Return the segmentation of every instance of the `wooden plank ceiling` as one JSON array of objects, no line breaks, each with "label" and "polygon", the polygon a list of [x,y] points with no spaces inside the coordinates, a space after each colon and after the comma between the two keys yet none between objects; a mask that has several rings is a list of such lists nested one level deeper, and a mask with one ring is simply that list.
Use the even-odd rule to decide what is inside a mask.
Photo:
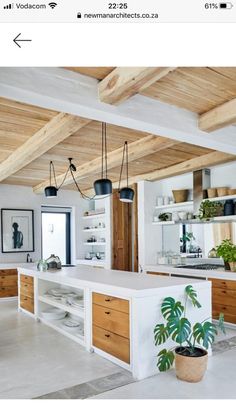
[{"label": "wooden plank ceiling", "polygon": [[[177,68],[172,71],[140,92],[140,94],[195,112],[202,114],[236,97],[236,68]],[[49,178],[49,161],[53,160],[58,176],[66,171],[69,157],[74,157],[74,163],[78,168],[87,162],[92,161],[101,156],[101,122],[87,120],[82,122],[78,121],[78,130],[74,129],[72,135],[65,134],[56,145],[49,147],[48,151],[36,158],[19,170],[3,180],[2,183],[36,187]],[[10,157],[12,153],[24,144],[41,129],[47,125],[52,119],[60,114],[56,112],[12,101],[0,97],[0,164]],[[168,147],[154,152],[150,147],[150,153],[130,162],[129,169],[130,177],[135,177],[177,165],[183,162],[212,153],[210,149],[171,140]],[[129,144],[148,136],[148,133],[107,124],[108,153],[120,148],[126,140]],[[113,67],[90,68],[86,67],[73,67],[69,70],[102,80],[114,71]],[[82,189],[86,190],[90,189],[94,181],[98,177],[98,173],[91,174],[91,172],[78,181]],[[116,183],[119,178],[120,164],[109,169],[109,178]],[[74,184],[68,184],[66,189],[74,189]],[[163,141],[161,137],[156,137],[157,142]],[[232,155],[232,160],[236,159]]]}]

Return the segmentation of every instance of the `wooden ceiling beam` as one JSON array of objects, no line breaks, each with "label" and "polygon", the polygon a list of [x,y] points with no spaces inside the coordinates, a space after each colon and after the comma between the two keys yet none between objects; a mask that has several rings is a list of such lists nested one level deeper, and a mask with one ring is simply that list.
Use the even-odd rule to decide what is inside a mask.
[{"label": "wooden ceiling beam", "polygon": [[[128,157],[130,162],[138,159],[150,154],[163,150],[172,146],[176,144],[176,141],[169,139],[158,137],[152,135],[148,135],[138,140],[133,142],[128,145]],[[92,174],[100,173],[101,167],[101,156],[78,167],[76,172],[74,174],[75,179],[78,181]],[[107,165],[108,169],[120,166],[121,164],[123,152],[123,147],[119,147],[119,148],[113,151],[108,153],[107,158]],[[48,187],[48,180],[36,185],[33,189],[35,193],[43,193],[45,187]],[[72,176],[68,175],[65,181],[64,186],[69,185],[73,183]],[[56,179],[58,185],[62,182],[65,176],[65,173],[57,176]]]},{"label": "wooden ceiling beam", "polygon": [[216,130],[236,123],[236,98],[234,99],[214,108],[211,110],[199,116],[198,126],[202,131],[211,132]]},{"label": "wooden ceiling beam", "polygon": [[140,92],[148,87],[157,81],[164,77],[177,67],[117,67],[100,82],[98,87],[100,100],[101,101],[109,104],[116,105],[120,104],[132,96]]},{"label": "wooden ceiling beam", "polygon": [[[209,153],[168,167],[163,169],[153,171],[149,173],[142,174],[130,177],[129,180],[129,185],[143,180],[150,181],[155,181],[187,173],[190,173],[196,170],[204,169],[204,168],[226,163],[232,161],[236,161],[236,156],[231,154],[223,153],[218,151],[214,151]],[[113,182],[113,188],[115,189],[119,187],[119,182]],[[122,179],[121,187],[126,186],[126,181]],[[92,189],[89,189],[84,192],[92,195]]]},{"label": "wooden ceiling beam", "polygon": [[48,151],[53,147],[61,142],[84,126],[88,124],[90,120],[65,113],[59,113],[54,117],[44,126],[19,147],[5,160],[0,165],[0,182],[17,172]]}]

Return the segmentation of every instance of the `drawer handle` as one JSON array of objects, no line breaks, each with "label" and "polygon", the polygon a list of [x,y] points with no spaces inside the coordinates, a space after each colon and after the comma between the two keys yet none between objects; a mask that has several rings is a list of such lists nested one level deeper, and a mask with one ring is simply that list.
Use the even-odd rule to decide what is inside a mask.
[{"label": "drawer handle", "polygon": [[109,334],[105,334],[105,337],[109,338],[111,336]]},{"label": "drawer handle", "polygon": [[27,298],[24,298],[24,301],[27,301]]},{"label": "drawer handle", "polygon": [[109,315],[111,313],[109,312],[105,312],[105,314]]},{"label": "drawer handle", "polygon": [[112,299],[109,298],[105,299],[105,302],[110,302],[111,300]]}]

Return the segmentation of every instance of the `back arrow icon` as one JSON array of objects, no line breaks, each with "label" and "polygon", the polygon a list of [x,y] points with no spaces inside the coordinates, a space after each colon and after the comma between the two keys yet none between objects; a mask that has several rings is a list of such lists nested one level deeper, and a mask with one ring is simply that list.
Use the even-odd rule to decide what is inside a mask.
[{"label": "back arrow icon", "polygon": [[20,49],[21,47],[20,42],[30,42],[33,40],[29,39],[20,39],[18,38],[22,35],[21,34],[20,32],[15,38],[13,41]]}]

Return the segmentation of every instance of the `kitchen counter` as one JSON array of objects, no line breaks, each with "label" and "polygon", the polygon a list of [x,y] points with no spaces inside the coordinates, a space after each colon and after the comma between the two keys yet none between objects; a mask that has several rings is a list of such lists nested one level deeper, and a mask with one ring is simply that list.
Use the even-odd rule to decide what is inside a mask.
[{"label": "kitchen counter", "polygon": [[18,262],[11,262],[7,263],[0,263],[0,270],[5,269],[17,269],[19,267],[26,267],[26,268],[35,266],[35,263],[31,262],[33,263],[28,263],[24,262],[26,263]]},{"label": "kitchen counter", "polygon": [[[173,279],[165,278],[165,281],[158,278],[154,278],[147,274],[139,274],[131,272],[112,270],[102,270],[98,268],[93,268],[85,266],[69,267],[65,267],[57,271],[38,272],[36,266],[23,266],[18,269],[20,273],[24,273],[28,275],[39,277],[41,279],[48,280],[70,286],[80,286],[105,290],[104,287],[110,291],[117,292],[121,295],[125,295],[131,297],[138,297],[151,296],[156,293],[159,293],[159,289],[177,287],[180,285],[186,285],[190,282],[184,278]],[[201,285],[201,281],[193,279],[190,283]]]},{"label": "kitchen counter", "polygon": [[191,277],[202,277],[203,279],[210,278],[214,277],[215,278],[231,280],[236,281],[236,272],[228,271],[224,270],[224,268],[215,270],[205,270],[189,268],[177,268],[176,266],[172,265],[162,265],[158,264],[160,265],[146,265],[145,267],[145,271],[148,272],[154,272],[163,273],[176,274],[180,276],[183,275]]},{"label": "kitchen counter", "polygon": [[[198,310],[188,303],[188,318],[192,321],[202,321],[207,318],[211,318],[211,282],[182,278],[153,277],[147,274],[141,274],[121,271],[105,270],[86,266],[66,267],[54,272],[38,272],[35,266],[18,267],[19,277],[19,292],[25,289],[25,294],[19,300],[19,309],[27,313],[27,306],[31,311],[31,316],[81,344],[90,352],[94,352],[130,371],[136,379],[142,379],[158,373],[156,362],[157,353],[163,348],[169,348],[173,346],[173,341],[167,341],[164,346],[155,347],[153,331],[156,324],[163,322],[160,309],[163,299],[168,296],[184,301],[184,288],[191,283],[197,292],[202,307]],[[57,321],[46,321],[42,311],[53,306],[62,309],[81,319],[84,326],[84,335],[77,338],[73,333],[66,331],[63,325],[63,320]],[[49,289],[61,287],[66,287],[73,291],[83,293],[84,304],[82,308],[72,307],[65,302],[61,303],[52,299],[48,293]],[[26,310],[22,309],[24,302]]]}]

